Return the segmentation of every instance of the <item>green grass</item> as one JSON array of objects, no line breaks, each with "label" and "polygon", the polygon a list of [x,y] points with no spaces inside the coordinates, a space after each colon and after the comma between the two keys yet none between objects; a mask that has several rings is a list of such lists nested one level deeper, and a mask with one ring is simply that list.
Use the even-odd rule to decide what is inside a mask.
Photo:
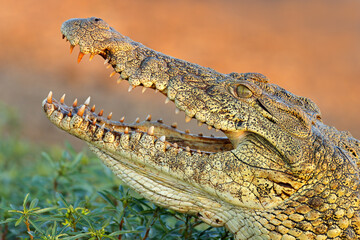
[{"label": "green grass", "polygon": [[207,225],[195,217],[158,207],[140,196],[126,186],[121,184],[120,180],[92,154],[86,150],[78,154],[68,143],[66,149],[60,149],[56,147],[41,149],[27,141],[21,139],[21,128],[17,120],[16,111],[0,103],[0,240],[17,239],[139,239],[232,239],[231,235],[223,228],[214,228]]}]

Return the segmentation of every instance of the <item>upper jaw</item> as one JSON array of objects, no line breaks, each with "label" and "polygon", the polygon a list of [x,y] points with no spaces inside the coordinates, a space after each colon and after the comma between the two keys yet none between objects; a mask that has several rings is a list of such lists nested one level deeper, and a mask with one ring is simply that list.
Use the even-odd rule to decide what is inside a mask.
[{"label": "upper jaw", "polygon": [[[108,49],[104,43],[105,40],[111,38],[110,42],[120,41],[127,46],[136,46],[137,43],[134,43],[129,39],[123,36],[111,28],[110,27],[102,29],[100,29],[104,34],[103,42],[99,42],[100,38],[94,42],[92,42],[91,47],[86,44],[89,40],[88,36],[91,36],[91,31],[85,31],[82,35],[78,33],[83,31],[79,29],[92,29],[91,25],[95,24],[93,20],[97,18],[92,18],[88,19],[71,19],[63,23],[61,30],[63,37],[70,42],[70,52],[77,44],[81,48],[78,57],[78,62],[80,62],[85,54],[90,54],[90,60],[96,55],[101,55],[105,60],[104,64],[114,68],[114,72],[110,73],[110,77],[118,73],[120,74],[120,78],[116,81],[119,82],[124,79],[129,80],[130,85],[128,90],[130,91],[137,86],[132,84],[131,78],[124,77],[121,70],[118,69],[118,66],[116,54],[113,49]],[[197,119],[199,123],[203,123],[207,124],[209,129],[213,127],[224,132],[232,143],[235,148],[247,133],[242,128],[242,120],[239,120],[232,124],[231,128],[235,129],[228,129],[228,126],[219,125],[218,120],[213,123],[205,121],[203,116],[198,116],[197,114],[193,114],[189,111],[178,106],[175,97],[175,93],[173,97],[168,97],[172,95],[168,93],[169,88],[165,87],[159,91],[168,96],[166,101],[173,101],[178,109],[185,112],[186,116],[185,121],[188,122],[193,118]],[[149,87],[159,90],[158,87],[154,84]],[[87,41],[82,41],[83,37]],[[144,88],[149,86],[143,85]]]}]

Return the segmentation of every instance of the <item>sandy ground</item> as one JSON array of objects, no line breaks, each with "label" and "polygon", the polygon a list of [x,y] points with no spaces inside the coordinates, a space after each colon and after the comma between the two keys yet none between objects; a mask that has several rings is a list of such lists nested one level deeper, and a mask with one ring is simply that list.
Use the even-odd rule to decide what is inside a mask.
[{"label": "sandy ground", "polygon": [[69,44],[61,39],[60,28],[62,22],[70,18],[95,16],[102,18],[120,32],[158,51],[205,66],[213,68],[220,72],[259,72],[270,78],[272,83],[277,84],[298,95],[309,97],[317,103],[322,112],[324,122],[341,130],[349,130],[355,137],[360,138],[359,112],[360,100],[359,92],[360,88],[360,1],[354,0],[332,1],[290,1],[282,0],[237,1],[225,0],[171,1],[167,0],[157,1],[142,0],[130,1],[96,1],[92,0],[74,1],[67,0],[57,1],[34,1],[19,0],[15,1],[2,1],[0,12],[0,100],[14,107],[19,113],[23,126],[23,137],[44,144],[62,143],[66,140],[73,142],[77,145],[84,145],[65,133],[57,129],[50,123],[42,112],[41,103],[51,89],[58,99],[63,93],[67,94],[67,103],[71,103],[75,97],[81,102],[90,95],[98,108],[104,108],[105,112],[114,112],[115,120],[125,114],[127,121],[132,121],[138,116],[143,119],[149,112],[155,118],[163,118],[166,123],[178,121],[181,129],[194,128],[195,121],[185,125],[183,113],[175,116],[173,104],[164,105],[164,96],[157,95],[151,90],[142,95],[140,87],[129,94],[127,81],[116,86],[115,80],[108,77],[111,70],[104,67],[102,58],[97,56],[89,63],[86,56],[80,64],[76,63],[78,48],[75,48],[73,55],[69,55]]}]

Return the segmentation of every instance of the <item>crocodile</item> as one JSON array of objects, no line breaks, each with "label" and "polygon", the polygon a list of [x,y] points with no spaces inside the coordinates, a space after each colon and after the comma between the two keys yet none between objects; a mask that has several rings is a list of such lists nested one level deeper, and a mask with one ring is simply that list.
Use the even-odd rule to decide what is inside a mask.
[{"label": "crocodile", "polygon": [[80,105],[76,100],[69,106],[64,103],[65,94],[57,101],[51,91],[42,104],[44,112],[51,122],[61,129],[87,142],[90,148],[117,176],[147,199],[160,206],[180,212],[194,215],[211,226],[224,226],[233,234],[235,239],[360,239],[360,195],[359,166],[360,142],[347,131],[340,131],[323,123],[320,111],[316,104],[308,98],[297,96],[278,86],[270,83],[267,77],[258,73],[236,73],[222,74],[212,69],[174,58],[153,50],[119,33],[100,18],[93,17],[84,19],[70,19],[61,25],[62,37],[69,41],[71,52],[77,44],[80,49],[78,63],[85,54],[90,54],[90,59],[99,54],[114,71],[111,75],[119,74],[118,82],[126,79],[130,85],[129,91],[138,85],[166,95],[166,101],[172,101],[178,111],[183,111],[187,122],[192,119],[223,132],[226,137],[205,136],[191,133],[164,124],[162,120],[152,121],[150,115],[143,121],[138,120],[132,123],[125,123],[123,117],[118,121],[111,120],[112,114],[105,116],[103,112],[95,113],[95,105],[90,107],[90,97]]}]

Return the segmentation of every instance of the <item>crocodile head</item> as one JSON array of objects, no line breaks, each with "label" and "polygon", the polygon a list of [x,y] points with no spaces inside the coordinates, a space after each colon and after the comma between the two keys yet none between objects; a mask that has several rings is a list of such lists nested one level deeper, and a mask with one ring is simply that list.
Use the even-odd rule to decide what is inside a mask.
[{"label": "crocodile head", "polygon": [[[204,221],[213,226],[226,226],[239,240],[251,237],[276,237],[288,234],[296,237],[326,234],[330,230],[330,237],[345,236],[342,230],[347,229],[347,237],[359,231],[353,225],[359,223],[357,215],[359,200],[359,183],[357,163],[359,159],[359,141],[322,123],[319,108],[308,98],[296,96],[278,86],[269,83],[266,77],[257,73],[237,73],[225,74],[156,52],[120,34],[99,18],[70,19],[61,26],[63,37],[70,42],[71,51],[77,44],[80,48],[78,63],[85,54],[90,54],[90,59],[99,54],[115,69],[113,74],[121,74],[118,81],[127,80],[131,88],[141,85],[166,95],[166,101],[173,101],[178,110],[185,112],[187,122],[193,118],[225,133],[228,138],[206,137],[180,131],[173,126],[168,126],[160,121],[152,121],[150,116],[144,122],[124,123],[124,119],[112,122],[111,115],[104,117],[102,112],[95,114],[95,107],[89,107],[89,99],[79,106],[76,101],[70,106],[65,105],[63,97],[58,101],[53,98],[51,92],[43,102],[44,111],[50,120],[58,127],[87,142],[91,149],[124,181],[145,197],[162,206],[186,213],[196,214]],[[340,188],[348,198],[348,208],[354,211],[346,217],[353,220],[339,228],[339,218],[329,225],[323,221],[331,194],[338,196],[337,192]],[[337,181],[339,175],[348,183],[329,187],[332,180]],[[333,212],[337,206],[332,204]],[[340,139],[345,145],[339,145]],[[333,232],[331,226],[337,227]]]}]

